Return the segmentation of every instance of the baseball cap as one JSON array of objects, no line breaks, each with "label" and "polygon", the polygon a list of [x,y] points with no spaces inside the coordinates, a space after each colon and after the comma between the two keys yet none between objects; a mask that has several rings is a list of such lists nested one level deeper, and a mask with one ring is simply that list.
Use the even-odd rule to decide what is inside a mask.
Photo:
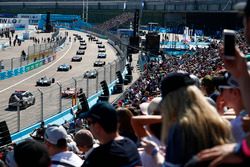
[{"label": "baseball cap", "polygon": [[190,76],[190,74],[186,73],[173,72],[173,73],[166,74],[168,75],[162,80],[161,85],[161,93],[163,98],[169,93],[178,89],[182,87],[185,87],[191,85],[195,85],[195,80],[193,80]]},{"label": "baseball cap", "polygon": [[44,136],[44,139],[52,144],[57,145],[59,140],[61,139],[65,139],[66,140],[68,136],[67,137],[67,133],[64,127],[60,125],[49,125],[46,129]]},{"label": "baseball cap", "polygon": [[158,106],[162,99],[161,97],[157,97],[153,98],[150,102],[146,102],[142,103],[139,105],[140,109],[144,116],[145,115],[150,115],[154,114],[154,113],[158,108]]},{"label": "baseball cap", "polygon": [[230,74],[231,73],[226,72],[223,77],[220,78],[220,80],[218,80],[218,85],[221,90],[221,88],[223,89],[238,88],[239,88],[239,85],[235,78]]},{"label": "baseball cap", "polygon": [[247,2],[240,2],[235,5],[234,4],[234,9],[240,13],[241,14],[245,15],[246,16],[250,16],[250,0],[247,0]]},{"label": "baseball cap", "polygon": [[150,103],[148,107],[148,114],[153,115],[151,114],[155,114],[155,112],[158,108],[158,106],[162,99],[161,97],[157,97],[153,98],[150,102]]},{"label": "baseball cap", "polygon": [[148,107],[150,103],[148,102],[144,102],[139,105],[141,113],[144,115],[148,115]]},{"label": "baseball cap", "polygon": [[93,119],[94,122],[98,122],[107,132],[111,132],[116,131],[117,127],[117,114],[115,109],[110,103],[103,101],[99,101],[101,102],[98,102],[94,105],[91,108],[86,115],[85,118],[89,118]]},{"label": "baseball cap", "polygon": [[200,88],[200,83],[201,85],[200,80],[196,75],[192,74],[190,74],[190,77],[195,81],[195,85],[199,88]]}]

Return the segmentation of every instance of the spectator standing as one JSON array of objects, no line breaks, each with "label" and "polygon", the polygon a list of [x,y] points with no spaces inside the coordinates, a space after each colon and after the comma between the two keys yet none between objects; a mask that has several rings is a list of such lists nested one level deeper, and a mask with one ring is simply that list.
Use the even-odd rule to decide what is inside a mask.
[{"label": "spectator standing", "polygon": [[9,46],[13,45],[12,44],[11,37],[9,37]]},{"label": "spectator standing", "polygon": [[100,146],[94,149],[87,158],[82,166],[83,167],[90,167],[107,166],[111,167],[130,166],[136,166],[141,165],[140,157],[135,144],[129,139],[125,137],[120,136],[117,129],[118,124],[116,111],[112,105],[106,102],[98,102],[92,107],[86,116],[89,126],[90,130],[93,134],[100,142]]},{"label": "spectator standing", "polygon": [[235,138],[236,142],[240,142],[245,136],[246,135],[242,128],[242,118],[248,114],[248,113],[245,109],[241,95],[241,91],[240,91],[238,82],[237,82],[231,74],[227,73],[226,73],[222,82],[219,86],[222,98],[223,98],[225,107],[232,108],[235,113],[236,117],[236,118],[231,121],[232,130],[234,138]]},{"label": "spectator standing", "polygon": [[67,140],[67,133],[63,126],[53,125],[49,125],[51,126],[48,126],[45,132],[44,139],[48,149],[49,153],[51,157],[52,163],[51,167],[59,167],[63,166],[72,167],[79,167],[81,166],[83,162],[80,157],[71,151],[68,151]]},{"label": "spectator standing", "polygon": [[13,28],[11,31],[12,38],[14,36],[15,30]]}]

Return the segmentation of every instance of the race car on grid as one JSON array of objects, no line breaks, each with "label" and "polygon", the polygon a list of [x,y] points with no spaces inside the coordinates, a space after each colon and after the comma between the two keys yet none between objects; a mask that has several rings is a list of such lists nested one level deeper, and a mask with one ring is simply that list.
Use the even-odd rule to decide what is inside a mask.
[{"label": "race car on grid", "polygon": [[98,60],[94,62],[94,67],[101,67],[105,65],[105,61]]},{"label": "race car on grid", "polygon": [[80,55],[76,55],[72,57],[71,61],[74,62],[78,62],[82,61],[82,57]]},{"label": "race car on grid", "polygon": [[106,52],[106,49],[104,48],[98,48],[98,52]]},{"label": "race car on grid", "polygon": [[105,45],[101,44],[100,45],[99,43],[98,48],[105,48]]},{"label": "race car on grid", "polygon": [[75,94],[77,96],[80,92],[80,90],[77,90],[74,88],[67,87],[66,89],[61,92],[61,97],[64,98],[72,98]]},{"label": "race car on grid", "polygon": [[13,93],[12,93],[9,99],[9,103],[8,105],[9,109],[15,108],[16,110],[18,105],[20,108],[21,109],[25,109],[29,107],[30,106],[35,104],[35,97],[31,92],[23,90],[17,90]]},{"label": "race car on grid", "polygon": [[105,53],[98,53],[97,58],[106,58],[107,56],[107,54]]},{"label": "race car on grid", "polygon": [[64,64],[60,65],[57,69],[57,71],[68,71],[73,68],[72,67],[72,66],[68,64]]},{"label": "race car on grid", "polygon": [[85,53],[85,51],[83,50],[79,50],[75,53],[78,55],[84,55]]},{"label": "race car on grid", "polygon": [[84,78],[93,79],[97,77],[97,71],[95,70],[89,70],[91,71],[86,71],[83,76]]},{"label": "race car on grid", "polygon": [[55,80],[54,78],[49,78],[46,76],[43,77],[38,80],[37,79],[36,86],[49,86],[56,81]]},{"label": "race car on grid", "polygon": [[96,41],[96,44],[102,44],[102,41]]},{"label": "race car on grid", "polygon": [[80,45],[79,48],[79,50],[86,50],[87,46],[86,48],[86,45]]}]

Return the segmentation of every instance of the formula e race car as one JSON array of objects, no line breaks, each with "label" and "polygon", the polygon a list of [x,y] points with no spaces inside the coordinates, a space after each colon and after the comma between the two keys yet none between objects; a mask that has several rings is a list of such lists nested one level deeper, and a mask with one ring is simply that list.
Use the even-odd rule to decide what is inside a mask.
[{"label": "formula e race car", "polygon": [[105,53],[98,53],[97,58],[106,58],[107,56],[107,54]]},{"label": "formula e race car", "polygon": [[101,67],[105,65],[105,61],[98,60],[94,62],[94,67]]},{"label": "formula e race car", "polygon": [[82,61],[82,57],[78,55],[76,55],[72,57],[71,61],[74,62],[78,62]]},{"label": "formula e race car", "polygon": [[38,80],[37,79],[36,86],[49,86],[56,81],[55,80],[54,78],[49,78],[46,76],[43,77]]},{"label": "formula e race car", "polygon": [[85,78],[93,79],[97,77],[97,71],[95,70],[89,70],[91,71],[86,71],[83,76]]},{"label": "formula e race car", "polygon": [[79,50],[75,53],[78,55],[84,55],[85,53],[85,51],[83,50]]},{"label": "formula e race car", "polygon": [[72,66],[68,64],[64,64],[60,65],[57,69],[57,71],[68,71],[73,68],[72,67]]}]

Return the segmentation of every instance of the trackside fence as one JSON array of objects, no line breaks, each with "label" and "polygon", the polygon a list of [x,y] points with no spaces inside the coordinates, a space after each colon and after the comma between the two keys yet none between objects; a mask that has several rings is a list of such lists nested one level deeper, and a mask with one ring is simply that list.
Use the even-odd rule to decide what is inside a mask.
[{"label": "trackside fence", "polygon": [[[101,88],[100,81],[106,80],[108,85],[117,79],[116,76],[116,71],[124,71],[126,63],[126,48],[119,45],[123,41],[119,41],[115,36],[114,38],[112,34],[105,34],[105,38],[109,39],[109,44],[113,46],[115,50],[117,57],[113,62],[109,63],[102,67],[96,69],[97,74],[95,78],[85,78],[81,75],[73,78],[69,78],[67,81],[61,82],[57,82],[57,81],[50,86],[45,89],[41,88],[38,88],[37,91],[31,92],[35,97],[35,104],[25,109],[18,108],[12,111],[8,109],[8,99],[0,99],[1,103],[6,105],[0,106],[0,111],[5,111],[4,114],[0,115],[0,121],[6,121],[9,128],[11,134],[18,132],[37,123],[47,119],[57,114],[70,108],[75,105],[75,101],[72,100],[72,96],[66,97],[62,97],[62,91],[69,89],[74,89],[77,93],[81,88],[88,98],[100,92]],[[39,54],[41,52],[40,48],[51,48],[46,46],[43,47],[39,46],[32,46],[34,47],[29,49],[31,53]],[[61,41],[61,43],[57,43],[56,47],[57,46],[61,46],[59,45],[65,42]],[[52,44],[52,48],[54,48],[56,44]],[[104,35],[99,35],[99,37]],[[111,40],[114,39],[114,41]]]},{"label": "trackside fence", "polygon": [[57,41],[43,44],[30,46],[28,48],[28,55],[25,57],[20,57],[0,60],[0,80],[2,80],[17,76],[29,71],[37,68],[54,60],[56,55],[55,52],[57,47],[58,47],[64,44],[66,40],[66,36],[62,38],[58,38],[58,40]]}]

